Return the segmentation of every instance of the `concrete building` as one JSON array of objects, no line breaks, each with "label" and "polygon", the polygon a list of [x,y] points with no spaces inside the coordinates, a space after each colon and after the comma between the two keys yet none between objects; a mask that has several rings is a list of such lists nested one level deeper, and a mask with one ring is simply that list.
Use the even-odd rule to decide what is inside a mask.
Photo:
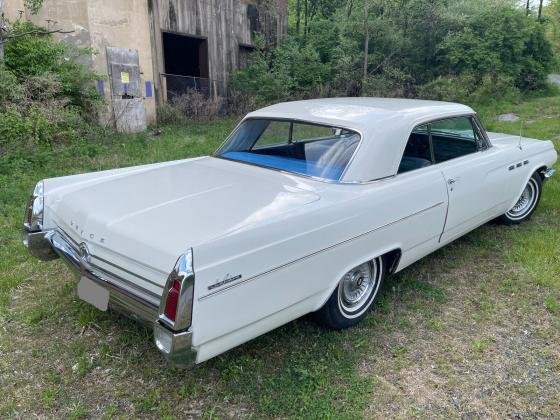
[{"label": "concrete building", "polygon": [[269,44],[276,43],[287,31],[287,0],[45,0],[39,13],[33,16],[24,8],[24,0],[7,0],[3,10],[10,20],[21,18],[28,19],[39,25],[70,32],[55,35],[77,46],[90,48],[94,51],[85,64],[104,77],[96,85],[109,104],[108,117],[120,131],[139,131],[156,120],[156,106],[167,99],[188,89],[195,89],[210,95],[226,96],[227,82],[231,72],[246,65],[248,53],[254,48],[255,34],[262,34]]}]

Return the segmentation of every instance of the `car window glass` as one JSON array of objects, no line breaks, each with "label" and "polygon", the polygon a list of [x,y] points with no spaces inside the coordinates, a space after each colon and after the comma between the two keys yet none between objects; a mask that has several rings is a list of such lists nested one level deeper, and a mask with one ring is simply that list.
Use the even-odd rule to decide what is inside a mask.
[{"label": "car window glass", "polygon": [[475,118],[474,117],[471,121],[475,130],[475,133],[479,149],[484,149],[488,147],[487,140],[484,129],[479,121]]},{"label": "car window glass", "polygon": [[290,121],[270,121],[265,129],[260,136],[257,141],[258,145],[257,147],[262,146],[274,145],[287,144],[290,140]]},{"label": "car window glass", "polygon": [[477,140],[470,118],[466,117],[456,117],[431,123],[430,128],[434,154],[435,162],[437,163],[442,162],[472,153],[478,151]]},{"label": "car window glass", "polygon": [[298,123],[294,123],[292,131],[292,141],[296,141],[326,138],[331,137],[336,134],[331,127],[307,124]]},{"label": "car window glass", "polygon": [[356,150],[360,141],[360,135],[356,132],[339,127],[294,121],[251,118],[243,122],[216,154],[221,157],[237,161],[299,174],[331,180],[339,180],[344,172]]},{"label": "car window glass", "polygon": [[401,173],[428,166],[432,164],[428,128],[427,124],[414,128],[409,138],[399,166],[398,173]]}]

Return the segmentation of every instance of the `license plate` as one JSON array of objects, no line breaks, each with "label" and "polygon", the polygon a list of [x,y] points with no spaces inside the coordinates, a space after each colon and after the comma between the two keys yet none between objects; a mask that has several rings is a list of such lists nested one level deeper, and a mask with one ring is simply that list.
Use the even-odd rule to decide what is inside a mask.
[{"label": "license plate", "polygon": [[99,285],[90,279],[86,277],[81,277],[79,282],[77,291],[78,297],[94,306],[100,310],[105,311],[108,309],[109,297],[109,290]]}]

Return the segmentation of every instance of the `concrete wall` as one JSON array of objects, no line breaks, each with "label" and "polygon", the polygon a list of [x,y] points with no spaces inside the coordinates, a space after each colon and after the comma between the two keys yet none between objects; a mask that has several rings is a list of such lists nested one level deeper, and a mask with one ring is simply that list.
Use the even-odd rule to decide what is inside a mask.
[{"label": "concrete wall", "polygon": [[[161,74],[165,72],[163,56],[162,31],[191,35],[208,39],[208,67],[209,79],[217,81],[217,86],[225,87],[230,73],[238,68],[239,46],[253,46],[255,31],[264,34],[269,44],[275,44],[287,31],[287,0],[70,0],[44,0],[43,7],[35,17],[26,12],[23,17],[43,26],[73,32],[68,34],[56,34],[60,39],[80,47],[91,47],[95,53],[84,59],[84,63],[106,78],[104,84],[105,96],[110,103],[111,96],[106,53],[106,47],[118,47],[138,50],[141,84],[145,91],[145,81],[151,81],[155,87],[152,98],[144,98],[144,102],[148,124],[156,121],[156,99],[163,102],[165,97]],[[24,10],[24,0],[7,0],[4,11],[10,20],[18,19],[18,10]],[[223,88],[220,94],[227,93]]]},{"label": "concrete wall", "polygon": [[10,21],[16,20],[19,16],[19,12],[25,10],[24,4],[24,0],[7,0],[9,1],[4,0],[3,9],[4,14]]},{"label": "concrete wall", "polygon": [[[153,83],[154,79],[152,60],[152,53],[149,29],[148,10],[146,0],[87,0],[87,10],[90,24],[89,29],[92,47],[98,52],[93,58],[93,69],[98,73],[107,75],[107,66],[106,47],[130,48],[138,50],[142,91],[148,124],[155,123],[156,117],[156,111],[155,96],[145,98],[145,80]],[[108,95],[109,83],[105,83],[106,94]]]},{"label": "concrete wall", "polygon": [[[33,16],[26,12],[23,17],[39,25],[74,32],[67,34],[55,34],[59,39],[79,47],[93,48],[93,54],[84,59],[84,63],[97,73],[105,77],[104,84],[105,96],[110,106],[111,95],[106,54],[106,47],[116,47],[136,49],[139,54],[141,84],[144,90],[145,81],[154,81],[147,0],[45,0],[43,6],[37,15]],[[156,108],[154,95],[150,98],[144,98],[144,104],[146,111],[147,124],[156,122]],[[5,11],[9,19],[16,19],[19,15],[17,10],[24,10],[23,0],[10,0]],[[106,118],[110,118],[111,109],[108,109]]]}]

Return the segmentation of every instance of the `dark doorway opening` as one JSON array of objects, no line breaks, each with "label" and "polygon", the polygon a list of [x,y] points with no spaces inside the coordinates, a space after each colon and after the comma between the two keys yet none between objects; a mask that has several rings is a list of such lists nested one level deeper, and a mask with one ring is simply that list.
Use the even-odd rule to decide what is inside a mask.
[{"label": "dark doorway opening", "polygon": [[206,78],[208,78],[208,53],[207,40],[202,38],[197,38],[173,33],[163,32],[163,39],[164,58],[165,66],[165,73],[170,74]]},{"label": "dark doorway opening", "polygon": [[165,77],[167,82],[168,100],[189,90],[194,90],[206,92],[209,86],[208,79],[208,44],[206,39],[166,32],[163,32],[162,36],[163,42],[164,61],[165,69]]},{"label": "dark doorway opening", "polygon": [[238,69],[246,69],[248,66],[249,59],[250,53],[254,51],[254,47],[249,45],[241,44],[239,44],[238,66]]}]

